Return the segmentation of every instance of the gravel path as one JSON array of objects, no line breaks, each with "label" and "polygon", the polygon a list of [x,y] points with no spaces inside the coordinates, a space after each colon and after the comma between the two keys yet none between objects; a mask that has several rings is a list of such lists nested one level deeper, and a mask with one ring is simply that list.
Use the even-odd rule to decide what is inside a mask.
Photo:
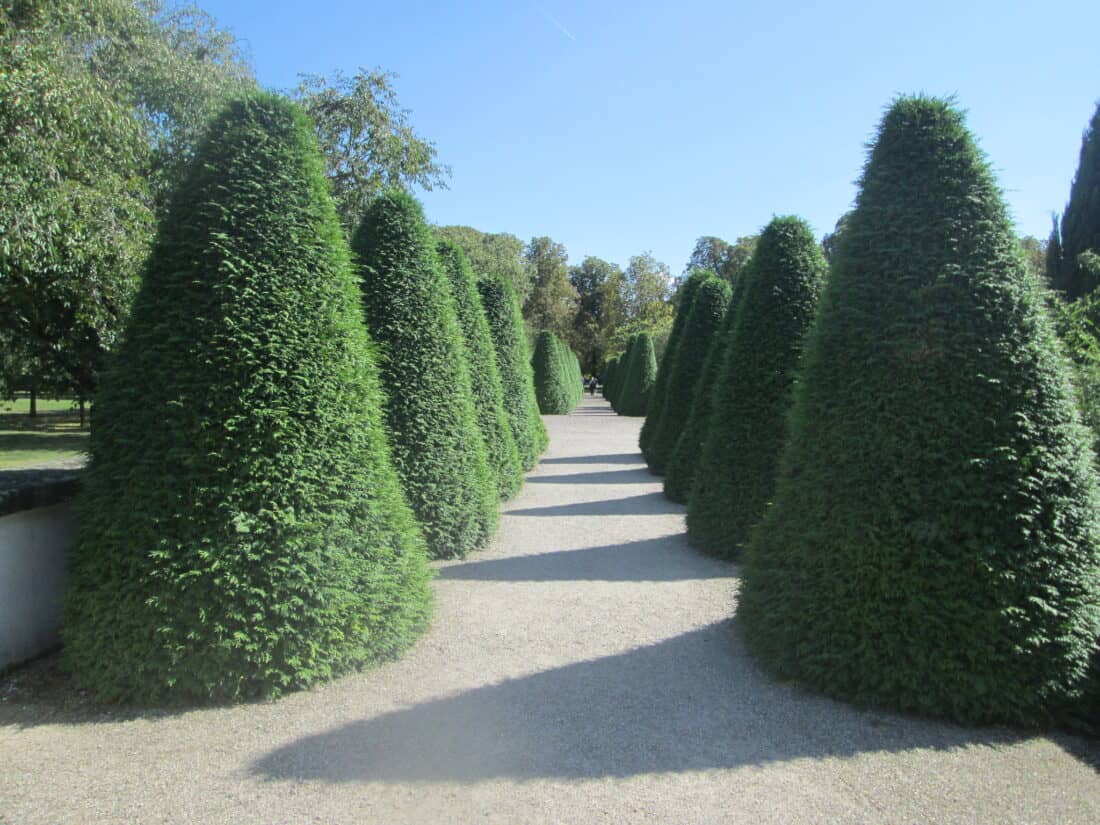
[{"label": "gravel path", "polygon": [[507,511],[492,548],[468,560],[439,564],[438,609],[432,630],[400,661],[271,703],[169,714],[96,714],[64,705],[64,691],[35,699],[10,680],[0,683],[0,824],[65,822],[98,823],[610,822],[731,823],[1095,823],[1100,821],[1100,780],[1095,743],[996,729],[972,731],[844,706],[768,680],[745,655],[732,620],[739,568],[696,555],[684,543],[682,508],[667,502],[635,449],[641,420],[614,417],[601,400],[588,400],[570,417],[548,417],[552,448]]}]

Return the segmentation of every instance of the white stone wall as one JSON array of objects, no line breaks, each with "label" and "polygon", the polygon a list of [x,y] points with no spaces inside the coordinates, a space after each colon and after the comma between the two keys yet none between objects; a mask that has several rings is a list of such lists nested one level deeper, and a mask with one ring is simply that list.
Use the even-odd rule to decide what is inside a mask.
[{"label": "white stone wall", "polygon": [[66,558],[75,536],[75,519],[69,504],[64,503],[14,513],[0,518],[0,668],[31,658],[58,644],[60,640],[61,610]]}]

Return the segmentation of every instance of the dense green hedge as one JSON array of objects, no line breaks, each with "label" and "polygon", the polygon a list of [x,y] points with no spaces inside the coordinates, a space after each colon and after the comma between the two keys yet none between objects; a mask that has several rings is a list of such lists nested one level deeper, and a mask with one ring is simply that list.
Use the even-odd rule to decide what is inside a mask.
[{"label": "dense green hedge", "polygon": [[1080,254],[1088,252],[1100,253],[1100,104],[1098,104],[1083,137],[1078,166],[1072,185],[1069,199],[1062,219],[1057,271],[1051,273],[1055,288],[1063,290],[1069,298],[1074,299],[1084,296],[1096,288],[1099,273],[1090,271],[1090,267],[1081,265]]},{"label": "dense green hedge", "polygon": [[444,240],[438,244],[439,255],[452,289],[458,320],[463,331],[475,405],[490,467],[494,473],[500,498],[509,499],[517,493],[523,483],[523,468],[504,406],[503,388],[488,322],[483,311],[474,274],[463,250],[456,245]]},{"label": "dense green hedge", "polygon": [[168,702],[245,699],[305,686],[362,663],[400,651],[426,622],[430,601],[424,544],[390,462],[382,424],[382,394],[364,328],[358,292],[310,123],[296,107],[277,96],[259,95],[232,103],[214,122],[167,211],[122,343],[102,377],[79,508],[80,531],[70,560],[64,614],[64,664],[78,686],[107,701]]},{"label": "dense green hedge", "polygon": [[500,275],[486,275],[479,280],[478,287],[494,344],[504,392],[504,404],[524,469],[532,469],[548,444],[547,432],[539,415],[525,331],[518,301],[510,283]]},{"label": "dense green hedge", "polygon": [[791,390],[806,331],[813,319],[827,263],[811,230],[799,217],[775,217],[763,230],[749,266],[741,312],[728,343],[712,402],[712,416],[704,438],[687,515],[688,536],[692,543],[720,557],[735,558],[747,540],[750,528],[761,518],[774,489],[777,462],[783,443]]},{"label": "dense green hedge", "polygon": [[610,358],[606,361],[603,372],[601,386],[601,393],[603,398],[610,400],[610,388],[615,379],[616,373],[619,367],[621,358],[617,355]]},{"label": "dense green hedge", "polygon": [[1038,284],[1027,274],[996,181],[955,108],[944,101],[917,97],[897,100],[881,123],[805,349],[774,501],[746,552],[738,616],[751,648],[775,671],[840,697],[964,721],[1044,721],[1053,708],[1075,697],[1100,627],[1097,492],[1087,434],[1078,421],[1071,387]]},{"label": "dense green hedge", "polygon": [[375,199],[366,211],[351,243],[359,261],[367,327],[381,349],[380,366],[387,397],[386,410],[395,464],[409,500],[427,539],[430,554],[436,558],[461,557],[486,545],[497,524],[499,496],[478,423],[463,335],[458,322],[452,292],[418,202],[406,193],[392,192]]},{"label": "dense green hedge", "polygon": [[719,377],[722,373],[723,365],[744,290],[742,286],[747,279],[743,271],[735,285],[719,330],[712,338],[708,349],[703,368],[693,395],[689,414],[666,466],[663,488],[666,497],[679,503],[687,503],[692,490],[704,439],[709,428],[712,403]]},{"label": "dense green hedge", "polygon": [[643,416],[647,410],[651,393],[657,376],[657,365],[652,338],[648,333],[643,332],[638,334],[632,346],[628,365],[619,392],[619,401],[618,412],[625,416]]},{"label": "dense green hedge", "polygon": [[559,415],[567,414],[575,407],[576,400],[572,391],[572,374],[566,362],[567,351],[553,332],[544,329],[538,336],[532,361],[536,398],[540,412],[544,414]]},{"label": "dense green hedge", "polygon": [[[691,272],[680,288],[678,298],[677,309],[665,348],[662,363],[665,368],[659,371],[646,411],[646,418],[639,433],[639,446],[647,461],[650,462],[650,445],[664,417],[664,410],[669,398],[669,379],[672,373],[667,367],[675,361],[684,327],[690,314],[698,287],[705,280],[716,276],[709,270],[696,269]],[[649,469],[653,469],[652,462]]]},{"label": "dense green hedge", "polygon": [[620,413],[620,406],[622,391],[630,365],[631,359],[634,355],[639,335],[635,333],[629,337],[625,348],[619,359],[613,383],[610,388],[609,397],[613,410]]},{"label": "dense green hedge", "polygon": [[679,436],[689,416],[696,389],[710,345],[719,333],[731,294],[730,284],[716,276],[710,275],[699,280],[691,304],[691,309],[681,331],[681,336],[674,354],[666,358],[659,374],[670,374],[665,383],[667,396],[653,430],[646,457],[651,471],[659,475],[664,473]]}]

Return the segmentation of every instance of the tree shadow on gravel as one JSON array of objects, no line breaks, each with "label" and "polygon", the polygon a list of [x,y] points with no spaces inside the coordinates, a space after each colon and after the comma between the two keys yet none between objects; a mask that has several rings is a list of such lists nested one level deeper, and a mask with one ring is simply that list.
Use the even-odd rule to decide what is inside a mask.
[{"label": "tree shadow on gravel", "polygon": [[476,781],[500,779],[627,777],[650,773],[697,771],[794,760],[925,749],[944,751],[976,746],[996,746],[1025,741],[1030,735],[1002,728],[968,730],[945,724],[855,709],[769,680],[749,659],[727,620],[649,646],[497,683],[302,738],[269,753],[252,766],[252,773],[265,778],[342,782],[365,781]]},{"label": "tree shadow on gravel", "polygon": [[503,513],[507,516],[600,516],[684,514],[685,510],[683,506],[670,501],[660,491],[622,498],[585,501],[567,504],[508,510]]},{"label": "tree shadow on gravel", "polygon": [[636,484],[640,483],[653,484],[653,477],[643,468],[610,471],[547,475],[536,475],[530,476],[526,479],[527,483],[536,484]]},{"label": "tree shadow on gravel", "polygon": [[438,568],[437,578],[443,580],[510,581],[518,582],[583,581],[634,582],[645,581],[686,581],[733,577],[738,569],[732,564],[701,557],[690,550],[682,534],[609,545],[502,558],[467,561]]},{"label": "tree shadow on gravel", "polygon": [[545,458],[540,461],[540,465],[577,464],[628,464],[644,466],[645,460],[640,452],[629,453],[567,456],[552,458]]}]

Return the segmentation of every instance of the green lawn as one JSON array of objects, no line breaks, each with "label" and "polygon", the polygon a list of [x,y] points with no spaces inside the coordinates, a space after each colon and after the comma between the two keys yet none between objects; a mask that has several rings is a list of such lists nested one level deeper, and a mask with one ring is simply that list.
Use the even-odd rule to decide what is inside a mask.
[{"label": "green lawn", "polygon": [[28,414],[29,405],[26,399],[19,399],[13,403],[8,401],[0,402],[0,470],[29,466],[43,462],[80,456],[87,449],[88,429],[80,427],[78,411],[74,410],[70,401],[38,401],[38,415],[32,419]]}]

